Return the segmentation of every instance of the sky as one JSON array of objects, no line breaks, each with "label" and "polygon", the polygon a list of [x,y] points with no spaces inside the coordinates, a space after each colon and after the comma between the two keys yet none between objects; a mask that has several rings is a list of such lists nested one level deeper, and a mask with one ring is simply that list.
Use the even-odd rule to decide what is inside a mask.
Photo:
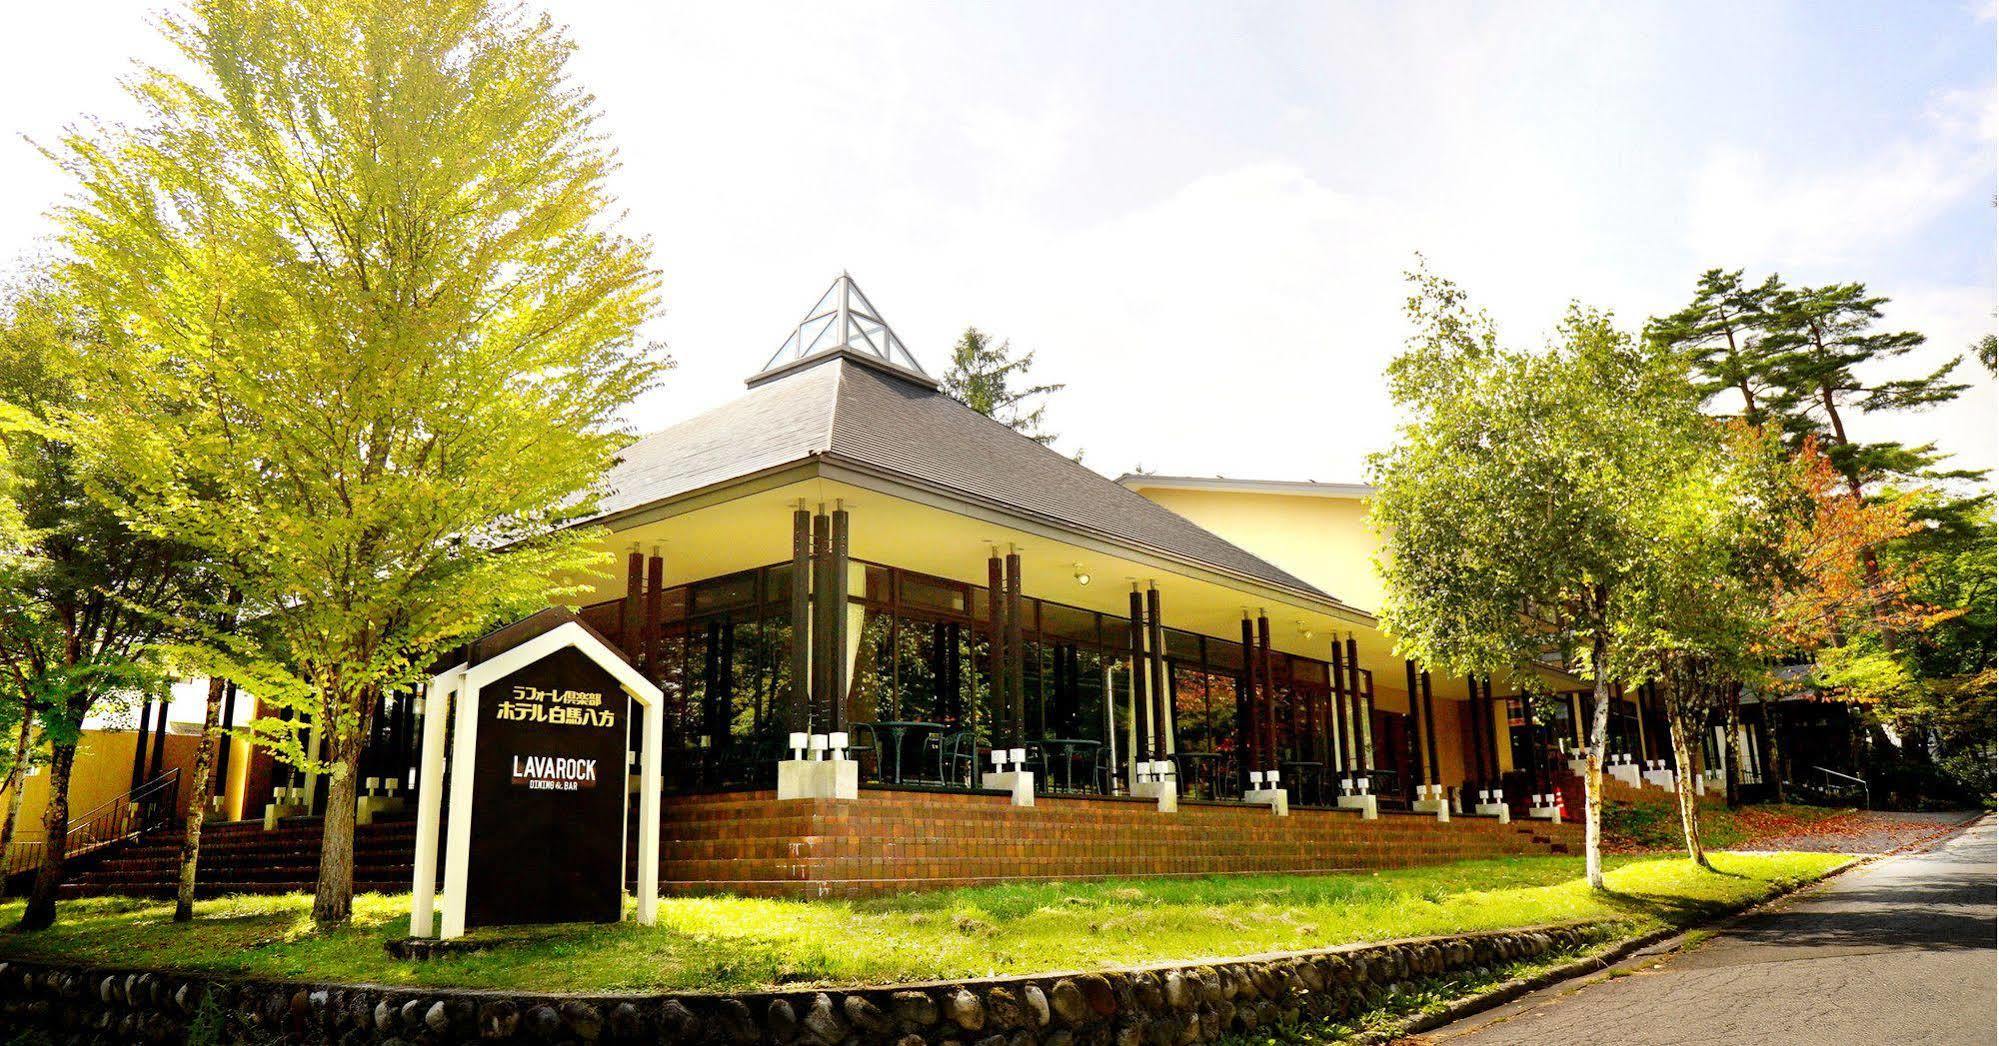
[{"label": "sky", "polygon": [[[1036,353],[1036,379],[1067,384],[1047,412],[1059,446],[1098,470],[1354,482],[1397,425],[1381,372],[1406,339],[1404,274],[1420,253],[1494,315],[1509,342],[1541,344],[1569,300],[1612,308],[1629,329],[1687,302],[1699,272],[1719,265],[1805,284],[1858,280],[1892,299],[1886,322],[1931,340],[1894,373],[1927,370],[1993,328],[1995,303],[1995,24],[1992,0],[1921,3],[1311,3],[703,4],[562,0],[542,4],[574,31],[576,79],[595,94],[622,162],[616,183],[630,229],[651,238],[665,308],[651,331],[677,363],[661,387],[631,407],[630,424],[647,432],[736,396],[838,273],[850,271],[926,369],[941,374],[956,336],[971,324]],[[0,253],[29,253],[64,182],[35,148],[81,114],[125,114],[116,81],[134,59],[162,56],[144,17],[158,2],[69,0],[12,11],[0,54]],[[1850,422],[1861,438],[1933,439],[1975,468],[1995,465],[1994,384],[1969,362],[1957,374],[1975,389],[1955,404],[1918,416]]]}]

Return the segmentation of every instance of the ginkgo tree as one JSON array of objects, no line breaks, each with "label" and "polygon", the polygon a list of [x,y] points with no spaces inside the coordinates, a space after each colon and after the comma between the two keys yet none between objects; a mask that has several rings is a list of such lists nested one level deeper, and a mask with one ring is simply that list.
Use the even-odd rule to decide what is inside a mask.
[{"label": "ginkgo tree", "polygon": [[[83,128],[54,150],[77,184],[61,218],[71,280],[117,338],[86,419],[93,452],[122,475],[122,513],[138,527],[198,547],[241,606],[183,607],[190,621],[241,621],[171,650],[177,661],[238,681],[261,709],[249,733],[293,763],[325,769],[329,784],[313,919],[323,926],[350,918],[357,765],[384,691],[410,683],[434,657],[495,621],[568,594],[555,580],[601,567],[597,533],[572,526],[591,512],[590,489],[621,442],[619,412],[660,375],[664,357],[637,334],[655,308],[657,280],[644,241],[622,234],[607,180],[615,164],[592,97],[569,77],[572,40],[546,17],[490,0],[198,0],[160,22],[180,61],[140,70],[130,85],[144,118],[134,127]],[[324,748],[307,749],[298,721],[312,722]]]}]

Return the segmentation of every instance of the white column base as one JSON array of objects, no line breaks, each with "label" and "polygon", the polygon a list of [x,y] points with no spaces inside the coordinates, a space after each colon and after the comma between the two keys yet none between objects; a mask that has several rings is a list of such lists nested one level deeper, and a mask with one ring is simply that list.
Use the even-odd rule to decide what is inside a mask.
[{"label": "white column base", "polygon": [[1451,813],[1448,801],[1443,799],[1423,799],[1412,802],[1412,809],[1417,812],[1434,814],[1439,822],[1449,822]]},{"label": "white column base", "polygon": [[280,819],[304,815],[307,808],[301,804],[279,803],[270,803],[265,806],[263,822],[263,830],[268,831],[276,831]]},{"label": "white column base", "polygon": [[1378,808],[1377,797],[1371,794],[1349,794],[1339,796],[1337,800],[1337,807],[1343,809],[1354,809],[1359,811],[1365,820],[1371,820],[1378,819]]},{"label": "white column base", "polygon": [[1641,788],[1643,783],[1640,768],[1635,764],[1620,764],[1606,768],[1607,773],[1614,779],[1634,789]]},{"label": "white column base", "polygon": [[1646,782],[1669,792],[1676,790],[1674,772],[1670,770],[1653,770],[1644,772],[1643,777]]},{"label": "white column base", "polygon": [[1694,778],[1694,789],[1697,796],[1705,796],[1707,788],[1707,780],[1705,775],[1701,775]]},{"label": "white column base", "polygon": [[1552,821],[1560,821],[1560,807],[1534,807],[1529,810],[1529,819]]},{"label": "white column base", "polygon": [[844,760],[781,760],[778,764],[778,799],[858,799],[858,762]]},{"label": "white column base", "polygon": [[1586,776],[1588,763],[1587,758],[1572,758],[1567,760],[1569,771],[1579,777]]},{"label": "white column base", "polygon": [[1501,825],[1510,823],[1510,807],[1504,803],[1481,803],[1476,806],[1475,813],[1479,815],[1490,816],[1495,816]]},{"label": "white column base", "polygon": [[1021,807],[1031,807],[1035,806],[1033,785],[1034,777],[1032,772],[1022,771],[986,772],[981,779],[981,787],[988,789],[1009,791],[1011,805]]},{"label": "white column base", "polygon": [[1248,803],[1269,805],[1276,816],[1283,817],[1288,816],[1288,791],[1282,787],[1273,789],[1269,788],[1245,790],[1244,801]]},{"label": "white column base", "polygon": [[1171,779],[1138,781],[1133,783],[1131,793],[1134,797],[1156,799],[1159,813],[1177,813],[1178,801],[1177,781]]}]

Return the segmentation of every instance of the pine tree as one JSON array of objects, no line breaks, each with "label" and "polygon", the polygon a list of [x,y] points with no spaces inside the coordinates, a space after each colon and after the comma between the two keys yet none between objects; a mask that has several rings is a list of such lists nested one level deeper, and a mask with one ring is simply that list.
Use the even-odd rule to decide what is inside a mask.
[{"label": "pine tree", "polygon": [[1065,389],[1065,384],[1030,385],[1016,389],[1015,382],[1025,382],[1036,355],[1030,351],[1015,358],[1008,341],[995,342],[992,336],[972,327],[967,329],[953,348],[951,364],[942,380],[943,391],[975,411],[999,421],[1045,446],[1056,438],[1056,434],[1042,430],[1047,404],[1038,402],[1029,409],[1028,402]]},{"label": "pine tree", "polygon": [[1784,292],[1779,278],[1773,275],[1754,287],[1743,284],[1743,269],[1727,271],[1717,268],[1701,274],[1692,303],[1678,313],[1649,322],[1645,335],[1661,347],[1677,349],[1689,354],[1704,393],[1712,397],[1733,389],[1743,399],[1742,417],[1753,425],[1765,421],[1773,377],[1764,339],[1773,301]]},{"label": "pine tree", "polygon": [[1911,331],[1882,331],[1875,328],[1888,298],[1868,295],[1865,285],[1857,282],[1780,291],[1774,298],[1763,345],[1774,390],[1770,408],[1786,419],[1788,429],[1824,432],[1827,453],[1857,497],[1868,482],[1885,477],[1937,477],[1933,467],[1943,456],[1933,444],[1910,446],[1895,441],[1859,442],[1847,431],[1847,411],[1865,414],[1918,410],[1954,399],[1968,387],[1948,380],[1962,357],[1953,357],[1931,373],[1912,378],[1874,381],[1862,376],[1861,369],[1900,358],[1924,343],[1924,335]]}]

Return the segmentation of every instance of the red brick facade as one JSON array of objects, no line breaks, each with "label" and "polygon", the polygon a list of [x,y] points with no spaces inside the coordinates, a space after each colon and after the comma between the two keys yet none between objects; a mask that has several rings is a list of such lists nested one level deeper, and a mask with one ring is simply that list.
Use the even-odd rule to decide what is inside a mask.
[{"label": "red brick facade", "polygon": [[1100,798],[1038,798],[1034,808],[1012,807],[1003,795],[868,790],[857,800],[777,800],[770,791],[691,796],[667,801],[662,828],[662,891],[670,893],[728,892],[789,897],[852,896],[904,890],[945,888],[1014,880],[1085,879],[1124,876],[1344,872],[1497,856],[1560,853],[1580,846],[1580,830],[1575,826],[1460,818],[1446,825],[1427,815],[1386,814],[1372,823],[1347,812],[1299,809],[1280,819],[1262,808],[1184,803],[1175,814],[1161,814],[1151,802]]}]

